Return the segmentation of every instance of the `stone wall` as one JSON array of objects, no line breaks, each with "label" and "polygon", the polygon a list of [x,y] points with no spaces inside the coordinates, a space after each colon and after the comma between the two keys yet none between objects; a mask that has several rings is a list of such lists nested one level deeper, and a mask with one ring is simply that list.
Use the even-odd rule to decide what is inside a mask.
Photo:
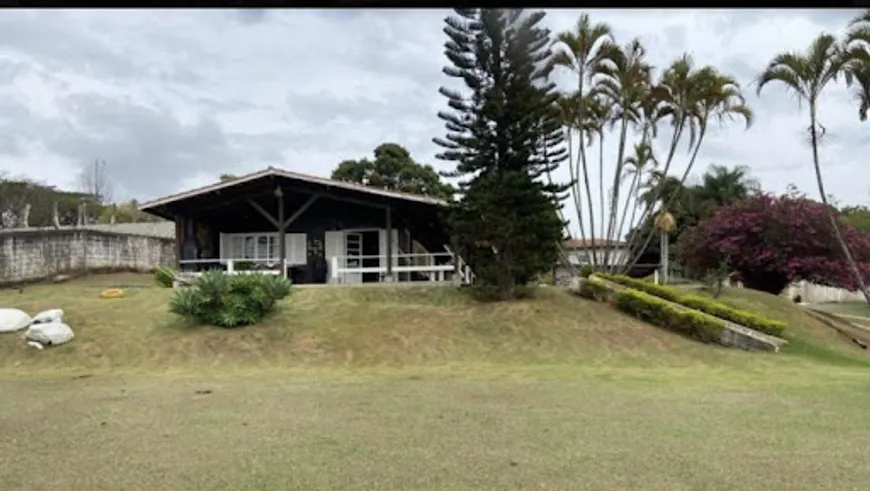
[{"label": "stone wall", "polygon": [[866,301],[860,291],[852,292],[845,289],[820,285],[802,281],[788,286],[783,294],[791,299],[800,294],[802,302],[811,304],[822,303],[862,302]]},{"label": "stone wall", "polygon": [[175,240],[171,238],[120,233],[88,229],[19,229],[8,231],[0,231],[0,286],[50,278],[58,274],[79,274],[102,271],[151,271],[158,265],[174,265],[176,255]]}]

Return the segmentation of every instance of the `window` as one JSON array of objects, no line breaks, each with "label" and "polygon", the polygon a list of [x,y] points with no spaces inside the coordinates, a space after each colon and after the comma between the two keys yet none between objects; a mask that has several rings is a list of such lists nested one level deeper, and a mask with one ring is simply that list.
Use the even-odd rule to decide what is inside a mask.
[{"label": "window", "polygon": [[[244,260],[253,261],[261,261],[269,263],[277,263],[279,256],[279,238],[277,233],[260,233],[256,234],[228,234],[223,242],[227,250],[220,255],[224,259]],[[289,264],[306,264],[306,234],[300,234],[286,234],[286,259]]]}]

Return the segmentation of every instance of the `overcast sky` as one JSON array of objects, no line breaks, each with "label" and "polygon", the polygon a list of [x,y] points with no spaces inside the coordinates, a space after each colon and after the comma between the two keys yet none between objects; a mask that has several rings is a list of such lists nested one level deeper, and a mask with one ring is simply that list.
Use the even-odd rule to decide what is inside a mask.
[{"label": "overcast sky", "polygon": [[[368,156],[381,142],[394,141],[407,147],[416,159],[446,171],[450,165],[433,159],[438,150],[431,138],[445,134],[436,113],[447,106],[437,87],[452,81],[442,74],[445,11],[423,10],[318,11],[144,10],[131,11],[5,10],[0,23],[0,172],[73,188],[79,164],[97,158],[106,159],[115,185],[115,198],[145,200],[215,181],[219,174],[252,172],[270,165],[326,176],[340,160]],[[700,154],[697,166],[747,164],[766,189],[783,192],[789,182],[816,196],[810,149],[806,141],[807,113],[780,86],[770,85],[758,98],[750,82],[774,55],[785,50],[804,50],[815,35],[824,30],[840,34],[857,10],[681,11],[651,9],[640,11],[590,11],[592,20],[610,22],[621,44],[640,36],[654,65],[662,67],[685,52],[736,76],[744,86],[757,120],[747,132],[737,123],[713,131]],[[843,203],[870,202],[867,157],[870,147],[870,122],[862,124],[845,87],[835,85],[824,95],[820,111],[828,136],[821,155],[829,190]],[[548,13],[544,23],[557,32],[571,28],[581,11],[556,9]]]}]

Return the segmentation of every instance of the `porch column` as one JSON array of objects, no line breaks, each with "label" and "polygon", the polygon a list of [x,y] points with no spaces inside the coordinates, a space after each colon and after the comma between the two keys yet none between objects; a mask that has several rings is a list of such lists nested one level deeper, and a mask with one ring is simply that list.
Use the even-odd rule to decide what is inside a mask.
[{"label": "porch column", "polygon": [[184,238],[184,221],[183,217],[177,215],[174,217],[175,227],[175,251],[176,255],[175,262],[175,267],[177,271],[181,271],[182,249]]},{"label": "porch column", "polygon": [[386,273],[384,279],[385,282],[391,282],[394,280],[393,275],[393,267],[392,260],[393,256],[392,225],[392,211],[390,206],[388,205],[385,210],[386,232],[386,249],[385,253],[386,257]]},{"label": "porch column", "polygon": [[285,214],[283,194],[281,187],[279,185],[274,192],[278,203],[278,215],[277,219],[278,227],[278,243],[279,251],[278,255],[282,278],[286,278],[286,247],[285,243],[286,239],[286,235]]}]

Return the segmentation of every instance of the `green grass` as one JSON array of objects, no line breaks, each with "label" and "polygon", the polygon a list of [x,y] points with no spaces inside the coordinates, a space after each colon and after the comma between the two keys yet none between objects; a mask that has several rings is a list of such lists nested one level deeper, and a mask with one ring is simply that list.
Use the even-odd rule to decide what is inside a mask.
[{"label": "green grass", "polygon": [[864,302],[846,302],[842,303],[835,303],[815,304],[811,307],[831,312],[832,313],[866,318],[867,322],[864,323],[870,323],[870,307]]},{"label": "green grass", "polygon": [[587,370],[572,376],[484,370],[458,377],[433,370],[382,372],[375,376],[256,373],[230,376],[110,376],[81,379],[0,380],[5,409],[0,415],[0,453],[5,456],[0,476],[4,491],[89,489],[160,490],[471,490],[540,489],[607,490],[825,490],[862,489],[870,479],[866,445],[870,422],[865,413],[870,401],[870,380],[865,372],[832,369],[815,372],[785,371],[772,377],[748,377],[709,370],[686,369],[667,371],[628,370],[617,375]]},{"label": "green grass", "polygon": [[[583,300],[557,288],[541,288],[533,299],[506,304],[477,304],[449,287],[297,288],[265,324],[233,330],[191,326],[166,312],[170,290],[153,287],[150,277],[108,274],[67,283],[0,291],[0,304],[34,311],[61,306],[77,337],[69,344],[40,351],[24,348],[20,333],[0,335],[0,456],[0,487],[3,491],[88,489],[125,490],[477,490],[534,489],[609,490],[861,490],[870,479],[865,436],[870,432],[870,376],[866,352],[856,348],[822,320],[782,299],[748,290],[726,290],[723,300],[787,322],[790,347],[780,354],[750,353],[705,345],[639,322],[603,304]],[[126,299],[100,300],[101,288],[127,286]]]}]

